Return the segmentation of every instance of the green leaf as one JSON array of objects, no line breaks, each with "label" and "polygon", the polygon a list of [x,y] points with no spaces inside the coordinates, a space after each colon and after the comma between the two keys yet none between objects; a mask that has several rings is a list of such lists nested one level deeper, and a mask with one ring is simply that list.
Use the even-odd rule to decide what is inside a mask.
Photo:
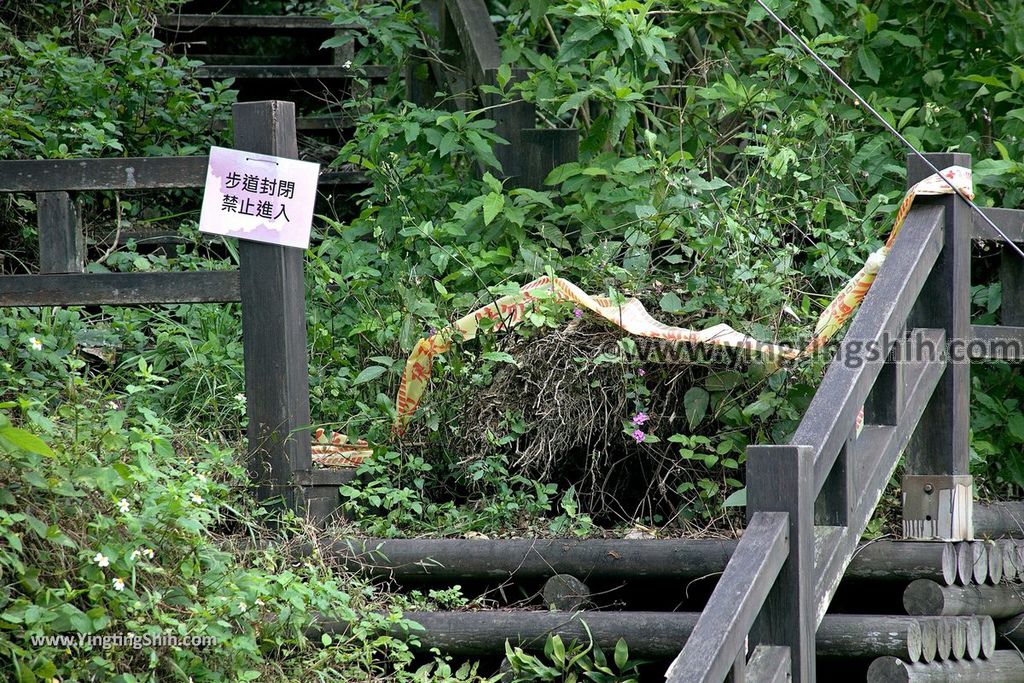
[{"label": "green leaf", "polygon": [[746,488],[742,488],[729,495],[723,503],[723,507],[745,507],[747,499],[747,492]]},{"label": "green leaf", "polygon": [[379,366],[370,366],[361,371],[353,382],[353,385],[357,385],[365,383],[377,378],[386,372],[386,368]]},{"label": "green leaf", "polygon": [[710,397],[707,391],[700,387],[691,387],[684,396],[684,406],[688,421],[691,432],[706,415]]},{"label": "green leaf", "polygon": [[5,441],[17,448],[32,453],[52,457],[54,454],[47,444],[38,437],[22,429],[10,426],[0,428],[0,441]]},{"label": "green leaf", "polygon": [[485,225],[489,225],[505,206],[505,195],[497,193],[491,193],[486,196],[483,205],[483,216]]},{"label": "green leaf", "polygon": [[662,297],[659,303],[661,309],[668,313],[678,313],[682,312],[682,303],[678,296],[673,292],[667,292]]},{"label": "green leaf", "polygon": [[629,653],[626,641],[622,637],[616,643],[614,655],[614,661],[619,671],[622,672],[628,662]]},{"label": "green leaf", "polygon": [[881,62],[873,50],[866,46],[861,46],[858,50],[858,61],[866,77],[876,83],[879,81],[881,70]]},{"label": "green leaf", "polygon": [[1024,413],[1016,412],[1011,415],[1008,421],[1008,426],[1010,434],[1019,442],[1024,443]]}]

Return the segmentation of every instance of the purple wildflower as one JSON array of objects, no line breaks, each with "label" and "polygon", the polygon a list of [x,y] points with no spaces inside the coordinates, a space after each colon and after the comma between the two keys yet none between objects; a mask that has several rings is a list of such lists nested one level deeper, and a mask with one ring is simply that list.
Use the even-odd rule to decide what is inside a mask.
[{"label": "purple wildflower", "polygon": [[646,371],[642,368],[641,368],[637,370],[637,375],[641,377],[645,376],[646,375]]},{"label": "purple wildflower", "polygon": [[640,410],[632,419],[632,424],[637,425],[643,425],[650,417],[645,413]]},{"label": "purple wildflower", "polygon": [[645,433],[641,429],[637,429],[632,432],[632,436],[637,443],[642,443],[646,437]]},{"label": "purple wildflower", "polygon": [[430,332],[431,336],[436,335],[438,331],[436,327],[430,327]]},{"label": "purple wildflower", "polygon": [[583,315],[583,311],[577,307],[573,309],[573,314],[575,318],[581,318]]}]

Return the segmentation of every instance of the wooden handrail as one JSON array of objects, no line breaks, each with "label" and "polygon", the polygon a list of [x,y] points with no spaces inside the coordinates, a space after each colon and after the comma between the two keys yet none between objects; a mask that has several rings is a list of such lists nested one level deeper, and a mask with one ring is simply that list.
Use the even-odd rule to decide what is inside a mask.
[{"label": "wooden handrail", "polygon": [[685,646],[669,668],[665,678],[672,683],[711,683],[724,680],[738,656],[745,657],[744,642],[786,558],[789,548],[789,518],[786,513],[764,512],[754,515]]},{"label": "wooden handrail", "polygon": [[[814,683],[815,632],[900,457],[923,423],[931,430],[948,410],[956,418],[963,417],[966,397],[958,390],[965,368],[947,365],[947,338],[960,339],[967,313],[961,289],[969,288],[969,270],[964,265],[969,227],[957,198],[940,198],[915,204],[788,446],[750,446],[747,459],[748,516],[751,523],[740,542],[767,543],[771,532],[752,525],[763,514],[784,515],[788,530],[787,556],[780,568],[745,572],[750,588],[720,582],[692,635],[669,672],[668,680],[716,683],[731,673],[734,681],[779,679],[782,666],[795,682]],[[926,437],[944,450],[935,458],[916,463],[939,468],[936,475],[953,481],[952,487],[965,485],[958,477],[965,454],[955,453],[964,426],[958,422]],[[739,548],[727,566],[722,581],[751,557],[739,555]],[[1002,212],[992,215],[1004,225],[1018,221],[1021,215]],[[744,637],[759,655],[747,662]],[[753,619],[748,619],[750,604],[760,604]],[[955,155],[949,159],[954,165],[969,160]],[[861,430],[856,424],[863,408],[865,423]],[[906,329],[910,328],[912,341],[906,345]],[[1024,316],[1018,316],[1013,324],[1024,325]],[[907,173],[919,173],[914,162]]]},{"label": "wooden handrail", "polygon": [[[813,452],[815,496],[820,491],[892,347],[897,341],[904,323],[943,247],[943,211],[941,207],[928,206],[912,210],[881,271],[868,293],[845,338],[790,442],[809,446]],[[865,350],[872,344],[881,351],[870,358]]]}]

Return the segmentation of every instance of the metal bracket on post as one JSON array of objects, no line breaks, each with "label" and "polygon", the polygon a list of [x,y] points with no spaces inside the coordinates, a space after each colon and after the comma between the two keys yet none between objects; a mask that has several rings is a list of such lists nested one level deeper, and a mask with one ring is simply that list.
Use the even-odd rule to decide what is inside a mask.
[{"label": "metal bracket on post", "polygon": [[973,478],[968,475],[908,475],[903,478],[903,532],[905,537],[926,540],[962,541],[973,539]]}]

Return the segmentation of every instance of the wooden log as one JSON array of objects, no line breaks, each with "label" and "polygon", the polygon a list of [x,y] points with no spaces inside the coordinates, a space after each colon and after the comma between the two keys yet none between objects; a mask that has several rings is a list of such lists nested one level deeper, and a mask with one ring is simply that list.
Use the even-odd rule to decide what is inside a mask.
[{"label": "wooden log", "polygon": [[[392,577],[397,580],[428,579],[443,581],[475,578],[504,580],[510,576],[534,578],[566,573],[582,578],[643,579],[697,578],[721,573],[738,543],[724,539],[590,539],[363,539],[341,538],[328,543],[325,550],[351,570]],[[926,578],[948,585],[956,581],[956,552],[954,544],[938,542],[909,542],[873,541],[858,548],[845,574],[846,579],[903,582]]]},{"label": "wooden log", "polygon": [[1007,582],[1012,582],[1016,580],[1019,573],[1017,561],[1017,548],[1013,541],[1008,539],[1001,539],[996,541],[997,546],[999,547],[1002,558],[1003,580]]},{"label": "wooden log", "polygon": [[973,560],[973,581],[978,584],[984,584],[988,578],[988,570],[989,566],[988,559],[988,550],[986,546],[983,542],[973,541],[969,544],[970,546],[971,556]]},{"label": "wooden log", "polygon": [[[419,642],[417,649],[426,650],[436,647],[445,653],[460,656],[476,656],[503,652],[506,639],[527,649],[542,649],[548,635],[558,634],[565,640],[589,641],[583,622],[589,627],[595,642],[603,648],[613,648],[620,637],[626,639],[632,654],[638,657],[663,658],[675,657],[695,626],[700,613],[632,612],[599,612],[583,611],[571,613],[539,611],[486,610],[473,612],[405,612],[403,618],[420,624],[424,629],[409,631]],[[920,659],[920,627],[917,618],[894,616],[825,615],[816,635],[816,649],[820,656],[835,658],[870,658],[891,655],[916,661]],[[316,639],[323,633],[347,633],[347,622],[323,621],[307,629],[307,635]],[[395,625],[393,633],[398,636],[405,634],[403,625]]]},{"label": "wooden log", "polygon": [[909,663],[894,657],[886,657],[874,661],[868,669],[867,682],[872,683],[1024,683],[1024,660],[1016,651],[997,651],[989,659],[968,661],[951,661],[933,664]]},{"label": "wooden log", "polygon": [[1003,579],[1003,559],[1002,548],[996,545],[993,541],[989,540],[984,542],[988,559],[988,579],[991,584],[996,585],[1000,584]]},{"label": "wooden log", "polygon": [[950,620],[952,625],[951,659],[962,659],[966,658],[967,646],[967,631],[966,620],[958,617]]},{"label": "wooden log", "polygon": [[995,650],[997,633],[995,628],[994,621],[991,616],[976,616],[975,619],[979,625],[981,634],[981,657],[990,657]]},{"label": "wooden log", "polygon": [[569,574],[556,574],[546,581],[542,590],[544,604],[555,609],[563,611],[575,611],[581,609],[590,602],[591,592],[588,586],[581,580]]},{"label": "wooden log", "polygon": [[952,586],[943,586],[931,580],[918,580],[911,583],[904,592],[903,604],[909,615],[988,615],[994,618],[1007,618],[1024,612],[1024,595],[1019,584]]},{"label": "wooden log", "polygon": [[76,273],[71,274],[23,275],[0,276],[0,306],[25,306],[29,307],[54,306],[103,305],[126,306],[157,304],[231,302],[240,300],[239,271],[191,271],[185,272]]},{"label": "wooden log", "polygon": [[918,621],[921,633],[921,641],[922,647],[921,656],[921,660],[929,664],[938,658],[938,632],[934,620],[920,619]]},{"label": "wooden log", "polygon": [[948,660],[952,658],[953,631],[955,630],[954,621],[948,618],[940,617],[921,617],[925,624],[931,627],[935,633],[936,643],[936,660]]},{"label": "wooden log", "polygon": [[966,634],[966,659],[977,659],[981,656],[982,648],[982,634],[981,625],[974,617],[963,617],[961,620],[965,628]]},{"label": "wooden log", "polygon": [[1000,638],[1004,639],[1017,648],[1024,649],[1024,614],[1020,614],[1000,622],[997,626],[997,633]]},{"label": "wooden log", "polygon": [[977,504],[974,509],[974,528],[976,536],[999,538],[1003,537],[1024,538],[1024,501],[1015,501],[1013,502],[1000,502],[984,504]]}]

